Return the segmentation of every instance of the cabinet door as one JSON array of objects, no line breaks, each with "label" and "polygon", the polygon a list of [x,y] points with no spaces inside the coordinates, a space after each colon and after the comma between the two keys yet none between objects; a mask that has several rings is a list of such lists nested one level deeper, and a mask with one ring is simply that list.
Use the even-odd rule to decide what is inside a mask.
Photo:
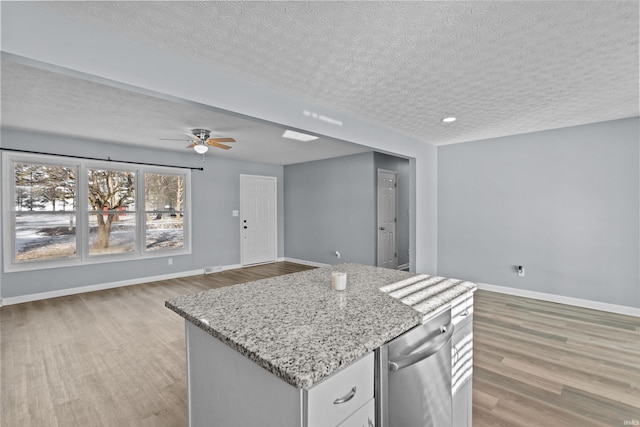
[{"label": "cabinet door", "polygon": [[188,321],[186,322],[187,367],[187,379],[189,422],[190,427],[211,426],[300,427],[302,394],[299,389],[285,382]]},{"label": "cabinet door", "polygon": [[363,406],[338,426],[339,427],[375,427],[375,399],[372,398]]},{"label": "cabinet door", "polygon": [[471,427],[472,399],[472,370],[473,360],[472,356],[473,352],[472,316],[468,316],[464,321],[460,322],[452,340],[452,427]]},{"label": "cabinet door", "polygon": [[470,412],[468,408],[471,404],[468,397],[467,388],[471,384],[467,382],[453,395],[452,408],[452,427],[471,427],[469,415]]},{"label": "cabinet door", "polygon": [[310,388],[306,393],[307,427],[320,427],[337,426],[374,397],[374,354],[370,353],[364,357]]}]

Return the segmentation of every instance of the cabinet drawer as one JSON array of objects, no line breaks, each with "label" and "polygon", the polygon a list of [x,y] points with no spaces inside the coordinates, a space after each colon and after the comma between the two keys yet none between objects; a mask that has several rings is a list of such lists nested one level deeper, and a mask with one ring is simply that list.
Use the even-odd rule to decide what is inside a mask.
[{"label": "cabinet drawer", "polygon": [[346,420],[340,423],[338,427],[375,427],[375,399],[371,398],[365,405],[359,409]]},{"label": "cabinet drawer", "polygon": [[336,426],[374,397],[374,356],[373,352],[364,357],[317,384],[306,391],[307,427],[321,427]]},{"label": "cabinet drawer", "polygon": [[459,329],[465,326],[472,321],[474,308],[474,300],[473,293],[469,293],[458,299],[453,303],[451,311],[452,321],[456,329]]}]

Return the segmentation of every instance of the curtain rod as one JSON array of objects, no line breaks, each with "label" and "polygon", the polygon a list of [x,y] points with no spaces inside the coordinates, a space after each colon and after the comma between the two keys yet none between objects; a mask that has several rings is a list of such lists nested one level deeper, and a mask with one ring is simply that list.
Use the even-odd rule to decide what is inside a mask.
[{"label": "curtain rod", "polygon": [[129,164],[164,167],[184,169],[197,170],[203,171],[205,169],[202,167],[187,167],[172,165],[161,164],[141,162],[114,160],[109,157],[106,159],[97,158],[81,156],[67,155],[34,151],[15,149],[8,148],[4,148],[0,147],[0,150],[24,153],[36,154],[63,157],[80,159],[101,161],[116,162]]}]

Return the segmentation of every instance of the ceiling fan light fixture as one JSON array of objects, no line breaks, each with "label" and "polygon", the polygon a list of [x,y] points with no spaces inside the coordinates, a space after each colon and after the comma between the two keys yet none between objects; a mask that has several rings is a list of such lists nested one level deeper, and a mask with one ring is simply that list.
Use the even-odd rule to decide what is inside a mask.
[{"label": "ceiling fan light fixture", "polygon": [[306,141],[310,141],[318,139],[318,137],[316,136],[311,135],[298,132],[291,130],[285,130],[285,131],[282,136],[282,137],[306,142]]},{"label": "ceiling fan light fixture", "polygon": [[207,152],[209,148],[208,147],[207,145],[202,144],[198,144],[193,147],[195,151],[199,154],[203,154]]}]

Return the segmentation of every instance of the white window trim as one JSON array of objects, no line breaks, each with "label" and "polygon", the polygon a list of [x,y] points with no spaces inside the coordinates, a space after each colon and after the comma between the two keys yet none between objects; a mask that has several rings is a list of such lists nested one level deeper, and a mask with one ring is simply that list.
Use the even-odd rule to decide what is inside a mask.
[{"label": "white window trim", "polygon": [[[87,160],[69,157],[12,152],[4,151],[2,155],[2,225],[3,271],[6,273],[68,267],[166,257],[192,254],[191,171],[186,168],[170,168],[157,166],[135,165],[120,162]],[[14,259],[15,243],[15,231],[13,210],[14,202],[14,180],[12,162],[22,162],[36,163],[72,167],[77,167],[78,172],[77,193],[78,200],[77,204],[76,233],[78,256],[74,258],[16,263]],[[89,209],[86,202],[88,197],[87,184],[87,168],[94,168],[136,171],[136,250],[125,254],[88,255],[88,226],[87,217]],[[144,195],[144,173],[153,173],[175,175],[183,175],[185,191],[183,205],[184,248],[166,249],[151,251],[146,250],[146,237]]]}]

